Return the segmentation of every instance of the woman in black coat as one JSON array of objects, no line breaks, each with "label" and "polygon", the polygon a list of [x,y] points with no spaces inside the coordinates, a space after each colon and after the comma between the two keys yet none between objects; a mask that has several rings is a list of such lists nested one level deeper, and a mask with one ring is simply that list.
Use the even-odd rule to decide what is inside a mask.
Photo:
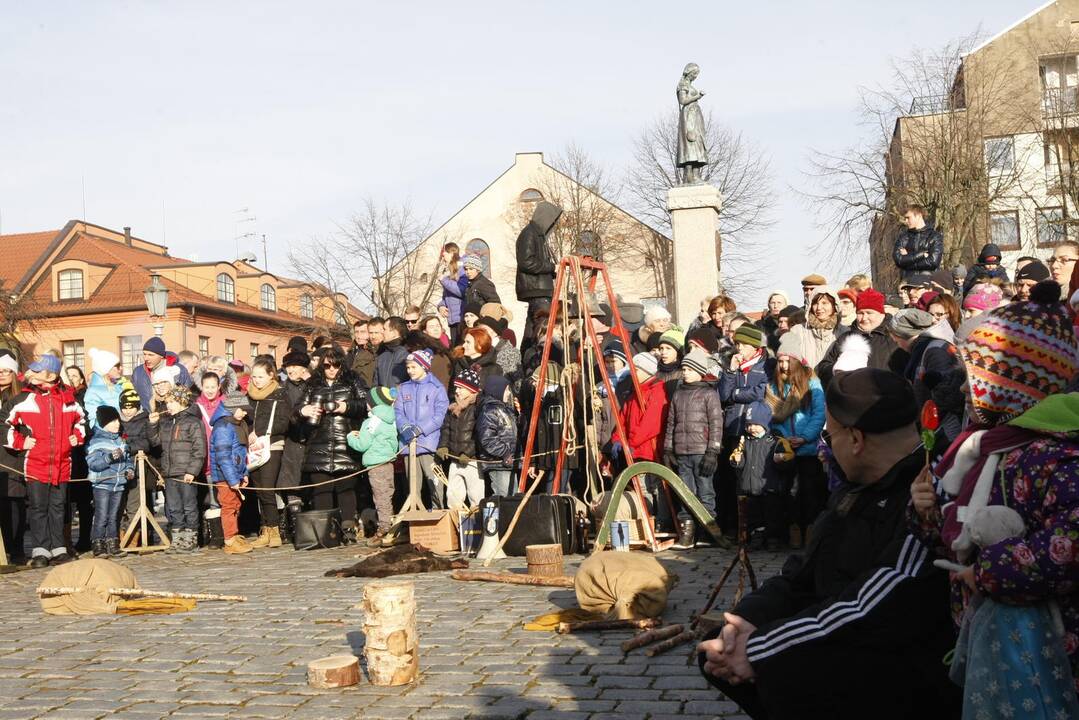
[{"label": "woman in black coat", "polygon": [[347,434],[358,429],[366,414],[367,389],[359,378],[346,368],[343,353],[335,347],[324,354],[320,367],[311,377],[300,415],[306,418],[309,427],[303,471],[309,474],[309,484],[314,485],[312,499],[313,507],[318,510],[332,509],[335,497],[340,510],[345,539],[355,541],[357,505],[354,479],[331,483],[327,481],[356,473],[362,466],[359,456],[350,449],[347,443]]},{"label": "woman in black coat", "polygon": [[503,368],[496,362],[497,356],[488,333],[481,328],[470,328],[464,333],[461,345],[454,350],[453,355],[455,359],[454,370],[454,377],[463,369],[471,368],[479,375],[482,386],[490,376],[504,376]]},{"label": "woman in black coat", "polygon": [[[277,488],[279,479],[286,437],[294,410],[286,390],[278,381],[273,360],[259,359],[253,363],[249,378],[248,393],[252,407],[251,420],[252,424],[251,431],[260,441],[269,440],[269,459],[262,465],[249,472],[251,484],[257,488]],[[257,492],[261,522],[260,536],[250,544],[254,547],[279,547],[282,543],[280,532],[276,492]],[[249,445],[249,462],[251,449]]]}]

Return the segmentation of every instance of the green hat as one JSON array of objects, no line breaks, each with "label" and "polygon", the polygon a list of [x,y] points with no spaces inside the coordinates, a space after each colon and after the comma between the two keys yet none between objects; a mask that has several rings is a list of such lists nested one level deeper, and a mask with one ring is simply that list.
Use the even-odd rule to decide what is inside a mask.
[{"label": "green hat", "polygon": [[392,406],[395,400],[397,392],[396,388],[381,386],[377,386],[371,390],[370,396],[372,401],[372,406],[384,405],[387,406]]},{"label": "green hat", "polygon": [[660,344],[667,344],[675,348],[676,350],[681,351],[684,349],[685,339],[684,333],[679,329],[675,328],[671,328],[662,334],[659,340]]},{"label": "green hat", "polygon": [[734,343],[743,343],[759,349],[764,343],[764,339],[763,332],[753,324],[745,323],[738,328],[733,337]]}]

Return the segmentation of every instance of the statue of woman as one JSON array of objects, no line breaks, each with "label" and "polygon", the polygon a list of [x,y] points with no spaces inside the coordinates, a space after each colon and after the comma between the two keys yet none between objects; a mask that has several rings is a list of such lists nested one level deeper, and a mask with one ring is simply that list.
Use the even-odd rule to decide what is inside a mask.
[{"label": "statue of woman", "polygon": [[677,88],[677,96],[680,108],[677,156],[676,165],[684,170],[683,183],[690,184],[701,182],[700,169],[708,163],[707,149],[705,145],[705,126],[703,114],[697,101],[705,94],[696,89],[691,83],[699,76],[699,66],[694,63],[688,63],[685,68]]}]

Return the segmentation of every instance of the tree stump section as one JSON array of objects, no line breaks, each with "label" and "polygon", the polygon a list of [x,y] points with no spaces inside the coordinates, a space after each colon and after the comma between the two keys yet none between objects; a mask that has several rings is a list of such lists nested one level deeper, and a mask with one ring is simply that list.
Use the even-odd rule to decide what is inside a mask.
[{"label": "tree stump section", "polygon": [[530,545],[525,547],[528,575],[536,577],[560,577],[564,575],[563,554],[561,544],[545,544],[543,545]]},{"label": "tree stump section", "polygon": [[307,664],[307,677],[308,683],[311,687],[324,689],[348,687],[359,683],[359,663],[357,657],[350,655],[339,655],[318,659]]},{"label": "tree stump section", "polygon": [[416,628],[416,608],[414,594],[414,583],[405,581],[388,580],[368,583],[363,589],[363,605],[365,616],[362,628],[365,635],[364,652],[370,683],[380,686],[394,686],[412,683],[418,678],[418,640]]}]

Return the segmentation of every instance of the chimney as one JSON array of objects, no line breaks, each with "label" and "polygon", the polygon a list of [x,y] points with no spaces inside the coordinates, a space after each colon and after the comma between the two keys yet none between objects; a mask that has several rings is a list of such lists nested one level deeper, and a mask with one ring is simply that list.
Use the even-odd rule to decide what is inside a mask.
[{"label": "chimney", "polygon": [[124,240],[126,245],[130,247],[133,243],[132,244],[131,228],[128,226],[124,226]]}]

